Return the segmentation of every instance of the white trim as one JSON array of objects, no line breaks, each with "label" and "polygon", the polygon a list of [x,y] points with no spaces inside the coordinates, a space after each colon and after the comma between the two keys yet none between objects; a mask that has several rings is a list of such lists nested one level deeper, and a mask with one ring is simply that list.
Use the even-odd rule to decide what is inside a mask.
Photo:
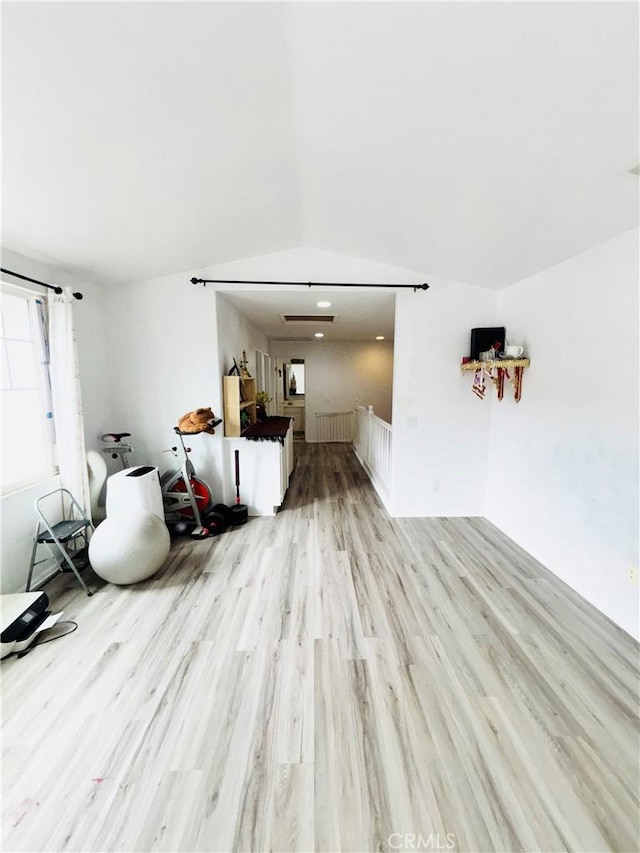
[{"label": "white trim", "polygon": [[46,304],[47,294],[47,289],[43,292],[24,285],[7,282],[4,278],[0,279],[1,290],[6,292],[10,295],[22,296],[26,293],[32,296],[41,297]]},{"label": "white trim", "polygon": [[51,473],[39,473],[20,481],[16,481],[6,486],[0,488],[0,496],[4,498],[31,487],[40,483],[44,483],[59,476],[57,468]]}]

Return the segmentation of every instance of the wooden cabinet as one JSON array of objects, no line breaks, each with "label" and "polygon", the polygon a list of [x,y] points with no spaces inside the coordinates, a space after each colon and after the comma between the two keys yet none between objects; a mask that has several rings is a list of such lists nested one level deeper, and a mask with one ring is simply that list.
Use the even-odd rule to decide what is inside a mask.
[{"label": "wooden cabinet", "polygon": [[224,431],[226,437],[240,437],[244,430],[256,423],[256,380],[252,378],[243,378],[235,375],[231,376],[225,375],[223,381]]}]

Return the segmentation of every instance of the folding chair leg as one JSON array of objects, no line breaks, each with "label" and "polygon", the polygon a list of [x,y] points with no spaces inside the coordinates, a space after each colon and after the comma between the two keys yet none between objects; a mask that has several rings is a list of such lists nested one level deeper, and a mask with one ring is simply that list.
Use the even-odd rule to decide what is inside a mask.
[{"label": "folding chair leg", "polygon": [[66,550],[62,546],[60,542],[53,536],[55,544],[58,548],[63,558],[71,570],[75,575],[80,584],[89,597],[93,594],[88,588],[85,583],[73,561],[69,556]]},{"label": "folding chair leg", "polygon": [[34,536],[28,575],[25,592],[31,592],[31,584],[38,544],[38,538],[40,530],[40,525],[38,521]]}]

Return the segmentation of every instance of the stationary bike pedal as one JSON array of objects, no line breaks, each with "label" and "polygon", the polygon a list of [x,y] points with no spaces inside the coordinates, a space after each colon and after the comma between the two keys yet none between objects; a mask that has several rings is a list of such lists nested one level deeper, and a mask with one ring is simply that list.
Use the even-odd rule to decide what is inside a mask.
[{"label": "stationary bike pedal", "polygon": [[196,528],[191,532],[190,537],[193,539],[204,539],[210,537],[212,534],[208,528],[204,527],[199,527],[201,528]]}]

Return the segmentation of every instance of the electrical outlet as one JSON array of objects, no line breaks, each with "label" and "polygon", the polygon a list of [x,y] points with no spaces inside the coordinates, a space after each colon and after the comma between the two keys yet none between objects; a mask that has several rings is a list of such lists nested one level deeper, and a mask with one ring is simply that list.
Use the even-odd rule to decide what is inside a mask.
[{"label": "electrical outlet", "polygon": [[636,567],[629,567],[628,572],[627,570],[628,578],[631,582],[637,582],[638,578],[638,571]]}]

